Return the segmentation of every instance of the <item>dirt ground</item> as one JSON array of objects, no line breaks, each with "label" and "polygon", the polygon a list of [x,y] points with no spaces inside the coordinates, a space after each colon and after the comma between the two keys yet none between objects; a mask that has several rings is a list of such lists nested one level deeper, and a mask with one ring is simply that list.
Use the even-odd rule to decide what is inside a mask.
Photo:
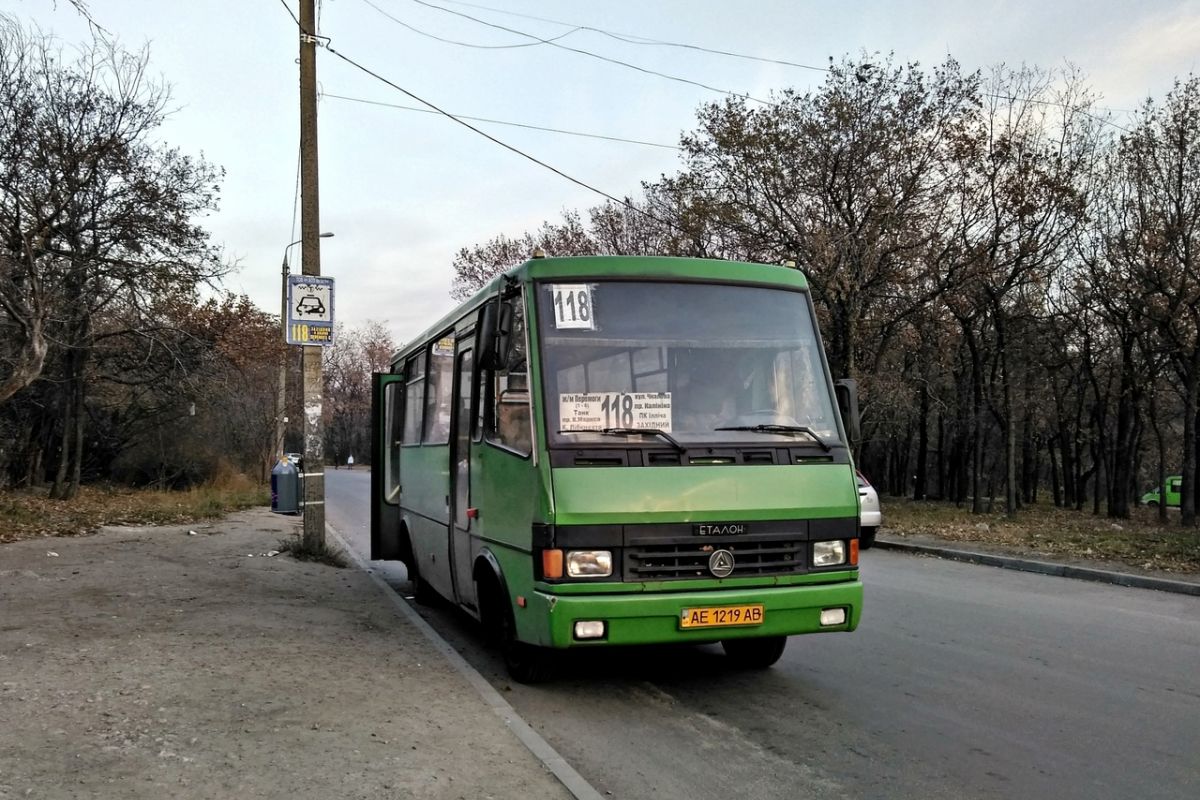
[{"label": "dirt ground", "polygon": [[176,527],[107,529],[92,537],[40,539],[0,545],[0,798],[472,798],[566,798],[568,794],[415,628],[398,614],[363,573],[267,555],[298,523],[254,509],[215,523]]}]

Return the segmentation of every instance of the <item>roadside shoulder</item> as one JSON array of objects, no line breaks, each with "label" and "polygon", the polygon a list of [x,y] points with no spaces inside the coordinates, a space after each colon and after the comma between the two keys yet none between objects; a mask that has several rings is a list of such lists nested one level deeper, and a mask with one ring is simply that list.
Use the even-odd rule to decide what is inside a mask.
[{"label": "roadside shoulder", "polygon": [[1019,549],[990,543],[946,540],[928,534],[905,535],[887,531],[876,537],[876,547],[985,565],[1056,576],[1073,578],[1124,586],[1200,596],[1200,575],[1192,573],[1173,573],[1156,570],[1139,569],[1126,564],[1105,561],[1063,557],[1055,558],[1039,554],[1035,556]]},{"label": "roadside shoulder", "polygon": [[0,738],[6,764],[0,775],[0,797],[36,791],[47,796],[210,797],[214,795],[268,797],[296,796],[566,798],[569,793],[526,749],[464,679],[411,623],[396,614],[366,575],[357,570],[302,563],[272,552],[297,523],[254,509],[202,527],[111,528],[87,538],[24,541],[0,546],[0,606],[6,610],[0,646]]}]

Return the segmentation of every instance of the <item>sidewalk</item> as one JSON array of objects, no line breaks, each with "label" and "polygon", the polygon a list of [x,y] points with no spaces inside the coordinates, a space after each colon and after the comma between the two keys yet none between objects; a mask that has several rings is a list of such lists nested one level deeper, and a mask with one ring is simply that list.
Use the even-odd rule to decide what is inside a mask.
[{"label": "sidewalk", "polygon": [[570,796],[424,636],[396,612],[367,575],[358,571],[298,562],[285,555],[265,557],[297,522],[256,509],[213,524],[160,528],[114,528],[91,537],[38,539],[0,546],[0,798],[400,798],[565,798]]},{"label": "sidewalk", "polygon": [[1131,565],[1096,559],[1061,557],[1044,554],[1031,555],[1018,549],[992,543],[948,540],[927,534],[902,534],[885,529],[876,540],[875,546],[880,549],[898,551],[990,566],[1138,588],[1200,596],[1200,573],[1177,573],[1135,567]]}]

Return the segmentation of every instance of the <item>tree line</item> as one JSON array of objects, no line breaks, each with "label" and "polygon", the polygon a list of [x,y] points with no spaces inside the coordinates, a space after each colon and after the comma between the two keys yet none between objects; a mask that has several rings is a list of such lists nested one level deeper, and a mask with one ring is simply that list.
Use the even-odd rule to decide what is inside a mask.
[{"label": "tree line", "polygon": [[695,129],[682,135],[680,170],[643,183],[635,196],[546,221],[539,229],[462,248],[453,259],[455,297],[466,297],[497,272],[521,262],[538,246],[551,255],[660,254],[780,263],[794,259],[808,275],[834,377],[854,376],[863,388],[863,440],[857,444],[859,465],[877,485],[894,495],[954,500],[982,513],[999,504],[1010,514],[1047,496],[1054,504],[1127,518],[1142,489],[1177,470],[1183,475],[1181,522],[1195,525],[1200,362],[1200,78],[1179,78],[1163,98],[1147,98],[1129,121],[1115,121],[1077,70],[1002,66],[966,74],[952,58],[930,70],[878,55],[832,61],[825,81],[812,91],[781,90],[766,104],[736,97],[701,107]]},{"label": "tree line", "polygon": [[[0,15],[0,488],[46,486],[52,498],[70,499],[87,480],[182,488],[234,470],[264,480],[276,457],[274,431],[280,417],[290,418],[285,445],[297,449],[302,412],[298,358],[290,358],[278,317],[220,289],[220,281],[232,268],[202,223],[217,208],[222,170],[161,140],[160,133],[172,104],[168,84],[149,75],[149,51],[126,52],[99,35],[88,45],[73,49]],[[339,345],[326,353],[326,452],[365,454],[370,370],[385,362],[392,345],[383,328],[372,323],[360,331],[342,330]],[[280,364],[285,365],[286,405],[279,406]]]}]

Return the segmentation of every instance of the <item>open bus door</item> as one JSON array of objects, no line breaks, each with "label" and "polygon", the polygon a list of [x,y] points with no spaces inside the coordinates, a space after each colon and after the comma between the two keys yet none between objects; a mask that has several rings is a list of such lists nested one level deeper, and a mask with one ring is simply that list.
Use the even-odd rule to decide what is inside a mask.
[{"label": "open bus door", "polygon": [[406,377],[402,374],[374,373],[372,383],[371,436],[371,535],[370,558],[374,560],[404,560],[411,557],[405,550],[400,529],[400,442],[403,430],[403,403]]},{"label": "open bus door", "polygon": [[461,603],[476,607],[475,589],[472,571],[471,524],[476,512],[471,507],[471,440],[476,415],[472,398],[474,382],[472,335],[458,338],[453,395],[456,399],[453,410],[450,458],[450,471],[452,508],[450,518],[450,550],[456,599]]}]

